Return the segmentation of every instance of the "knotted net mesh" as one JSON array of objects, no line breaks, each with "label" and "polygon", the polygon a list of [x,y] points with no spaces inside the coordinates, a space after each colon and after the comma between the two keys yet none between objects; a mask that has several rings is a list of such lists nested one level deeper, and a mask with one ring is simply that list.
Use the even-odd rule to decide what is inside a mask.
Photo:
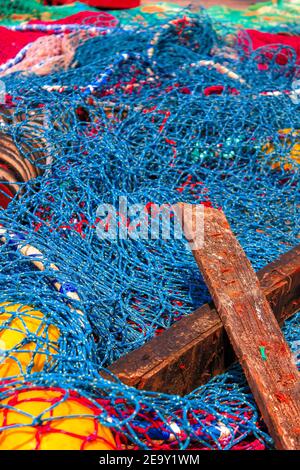
[{"label": "knotted net mesh", "polygon": [[[124,197],[129,207],[139,203],[148,217],[152,206],[179,202],[200,203],[222,208],[255,269],[262,267],[299,243],[299,180],[300,146],[299,98],[295,94],[300,61],[294,48],[289,46],[268,46],[253,50],[248,32],[229,31],[202,12],[195,14],[188,11],[178,17],[149,26],[138,23],[110,25],[95,22],[104,29],[91,32],[87,29],[68,32],[68,43],[73,50],[67,67],[56,60],[46,72],[39,73],[40,61],[34,74],[27,68],[4,74],[1,78],[6,88],[5,102],[1,106],[1,205],[6,208],[0,212],[1,233],[0,296],[1,385],[0,446],[9,447],[9,432],[30,434],[30,448],[42,448],[44,435],[66,436],[70,434],[68,420],[87,419],[86,435],[71,435],[78,448],[105,442],[115,448],[187,449],[261,449],[273,446],[241,371],[237,366],[185,397],[135,390],[115,380],[103,379],[99,374],[115,360],[138,347],[210,299],[192,256],[183,240],[142,237],[139,223],[132,214],[125,217],[118,205]],[[116,207],[117,225],[135,233],[135,237],[104,237],[111,227],[112,219],[99,217],[99,206]],[[285,325],[285,333],[297,359],[299,315]],[[63,406],[71,396],[83,401],[79,410]],[[113,432],[99,438],[101,424]],[[32,406],[21,408],[25,395]]]}]

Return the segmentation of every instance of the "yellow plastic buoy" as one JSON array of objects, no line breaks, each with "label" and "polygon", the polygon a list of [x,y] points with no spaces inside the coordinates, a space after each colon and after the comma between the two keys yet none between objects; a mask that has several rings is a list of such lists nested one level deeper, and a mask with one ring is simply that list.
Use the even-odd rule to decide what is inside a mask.
[{"label": "yellow plastic buoy", "polygon": [[280,169],[282,166],[284,170],[295,170],[300,163],[300,130],[294,130],[290,128],[286,128],[278,130],[279,142],[272,141],[266,144],[262,147],[262,151],[269,157],[268,160],[272,169]]},{"label": "yellow plastic buoy", "polygon": [[50,363],[53,359],[53,357],[58,351],[59,330],[53,325],[47,323],[42,312],[36,310],[32,307],[17,303],[5,302],[0,304],[0,378],[4,378],[42,371],[46,363]]},{"label": "yellow plastic buoy", "polygon": [[91,402],[75,393],[56,388],[47,389],[43,388],[11,391],[9,398],[3,399],[0,403],[0,428],[4,428],[0,434],[0,450],[111,450],[116,449],[116,444],[112,433],[110,429],[100,424],[97,418],[100,410]]}]

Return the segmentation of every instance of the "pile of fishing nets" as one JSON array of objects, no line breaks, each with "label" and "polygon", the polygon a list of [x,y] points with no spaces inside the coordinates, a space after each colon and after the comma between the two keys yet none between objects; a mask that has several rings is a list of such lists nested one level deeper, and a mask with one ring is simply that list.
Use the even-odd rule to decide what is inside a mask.
[{"label": "pile of fishing nets", "polygon": [[[171,204],[181,201],[222,207],[254,268],[259,269],[299,243],[299,166],[300,162],[299,81],[299,37],[284,35],[281,45],[274,46],[268,37],[259,36],[260,44],[256,47],[254,31],[228,32],[225,27],[211,21],[204,11],[196,14],[186,11],[184,15],[152,25],[103,21],[103,16],[62,28],[52,26],[58,38],[62,33],[74,47],[66,67],[57,62],[44,74],[32,73],[30,66],[11,71],[16,62],[2,66],[1,147],[0,280],[0,376],[0,449],[94,448],[169,449],[265,449],[273,446],[241,371],[237,366],[184,397],[137,390],[121,383],[116,377],[109,380],[101,375],[113,361],[135,349],[210,299],[192,256],[183,239],[151,237],[141,230],[141,215],[151,221],[153,205]],[[296,315],[286,323],[284,332],[298,361],[300,317]],[[116,220],[103,213],[102,208],[115,208]],[[125,215],[120,205],[123,200],[131,210]],[[144,207],[138,219],[133,207]],[[121,229],[127,233],[126,237],[119,236]]]}]

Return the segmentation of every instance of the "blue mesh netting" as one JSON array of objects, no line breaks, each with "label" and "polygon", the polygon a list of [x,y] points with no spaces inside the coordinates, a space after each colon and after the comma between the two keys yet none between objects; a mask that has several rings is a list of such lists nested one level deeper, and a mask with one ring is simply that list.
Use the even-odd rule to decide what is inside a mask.
[{"label": "blue mesh netting", "polygon": [[[293,49],[247,51],[219,25],[214,25],[204,13],[193,15],[150,27],[121,25],[110,34],[84,39],[76,51],[72,66],[67,71],[55,70],[47,76],[18,73],[3,77],[11,104],[2,107],[3,153],[13,152],[36,168],[35,178],[23,177],[21,169],[15,170],[17,183],[13,186],[3,177],[1,195],[8,186],[15,196],[0,216],[0,221],[6,231],[2,233],[0,272],[1,285],[0,330],[20,331],[20,324],[12,323],[18,319],[22,325],[23,337],[5,353],[18,365],[22,362],[21,352],[29,353],[26,364],[26,380],[32,387],[43,386],[75,390],[92,401],[101,412],[99,419],[117,433],[119,446],[145,448],[260,448],[272,446],[240,369],[236,367],[185,397],[171,396],[141,391],[101,378],[99,372],[121,356],[139,347],[156,334],[210,299],[193,259],[182,240],[102,240],[97,235],[97,209],[102,203],[117,205],[120,196],[126,196],[129,204],[173,203],[179,201],[211,204],[223,209],[255,269],[259,269],[299,243],[299,103],[288,94],[300,71]],[[295,316],[285,327],[286,336],[296,350],[300,316]],[[38,269],[32,262],[41,260],[40,256],[25,256],[24,251],[29,244],[43,254],[44,270]],[[32,305],[7,317],[5,302]],[[30,330],[26,322],[27,317],[36,316],[37,327]],[[21,390],[26,386],[20,372],[15,386]],[[49,91],[51,86],[65,86],[65,91]],[[2,399],[12,393],[9,387],[0,394]],[[79,297],[72,300],[68,293],[76,290]],[[50,327],[59,330],[59,336],[49,333]],[[31,308],[43,313],[43,317],[29,312]],[[44,357],[41,365],[36,363],[36,355]],[[279,54],[285,54],[286,62],[278,61]],[[277,96],[264,94],[273,91],[282,92]],[[87,85],[94,85],[92,94]]]}]

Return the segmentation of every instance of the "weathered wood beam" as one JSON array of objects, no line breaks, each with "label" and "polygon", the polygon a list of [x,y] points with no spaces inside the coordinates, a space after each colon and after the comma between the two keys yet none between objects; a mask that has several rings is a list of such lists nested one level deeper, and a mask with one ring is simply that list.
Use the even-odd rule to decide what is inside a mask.
[{"label": "weathered wood beam", "polygon": [[[110,366],[110,370],[126,384],[142,389],[183,395],[206,383],[210,378],[225,371],[236,359],[219,316],[213,305],[205,304],[194,312],[180,320],[158,336],[152,339],[140,348],[124,356]],[[300,244],[297,247],[282,255],[279,259],[260,270],[257,274],[262,288],[280,325],[289,317],[300,310]]]},{"label": "weathered wood beam", "polygon": [[[291,351],[286,342],[270,306],[260,286],[259,281],[247,257],[237,239],[232,232],[224,213],[220,209],[204,208],[204,242],[201,246],[202,228],[195,226],[197,206],[193,206],[192,217],[184,220],[183,227],[198,266],[208,287],[219,315],[247,379],[248,383],[277,449],[284,450],[300,450],[300,430],[299,426],[300,408],[300,375]],[[181,203],[179,209],[182,213],[191,206]]]}]

